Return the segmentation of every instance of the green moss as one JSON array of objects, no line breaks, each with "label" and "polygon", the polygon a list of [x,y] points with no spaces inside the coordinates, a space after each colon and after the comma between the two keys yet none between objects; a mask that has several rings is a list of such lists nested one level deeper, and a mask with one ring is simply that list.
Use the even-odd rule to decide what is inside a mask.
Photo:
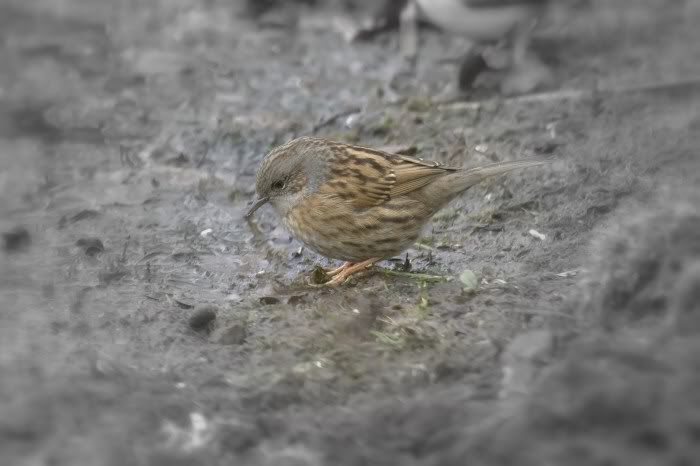
[{"label": "green moss", "polygon": [[323,284],[329,281],[330,278],[322,267],[316,266],[313,270],[311,276],[311,282],[314,284]]},{"label": "green moss", "polygon": [[360,136],[359,127],[349,131],[331,133],[331,134],[327,135],[327,138],[336,141],[340,142],[344,142],[354,144],[360,142]]},{"label": "green moss", "polygon": [[423,323],[423,319],[402,319],[401,323],[394,323],[379,330],[374,330],[370,332],[375,339],[377,343],[395,350],[415,350],[435,347],[439,343],[440,339],[436,331],[431,327]]},{"label": "green moss", "polygon": [[406,345],[406,341],[405,336],[400,332],[385,332],[373,330],[370,332],[372,336],[373,335],[378,343],[398,349],[402,348]]},{"label": "green moss", "polygon": [[481,224],[489,224],[494,222],[500,220],[501,216],[500,209],[496,208],[486,208],[468,215],[468,218],[477,222]]},{"label": "green moss", "polygon": [[433,104],[430,98],[426,96],[415,96],[408,99],[404,107],[406,111],[420,113],[429,111],[432,108]]},{"label": "green moss", "polygon": [[459,217],[460,213],[456,208],[447,208],[439,211],[433,218],[434,221],[440,223],[447,223],[451,222],[455,220]]},{"label": "green moss", "polygon": [[243,192],[237,189],[234,189],[229,192],[228,196],[228,200],[233,203],[249,198]]},{"label": "green moss", "polygon": [[383,268],[378,268],[378,271],[382,273],[386,276],[390,276],[406,278],[418,281],[422,283],[435,282],[450,281],[453,277],[448,276],[414,272],[405,272]]},{"label": "green moss", "polygon": [[369,128],[371,133],[376,136],[385,136],[389,135],[396,125],[394,118],[388,114],[384,114],[381,120]]},{"label": "green moss", "polygon": [[434,245],[436,241],[435,237],[431,235],[420,237],[417,241],[418,244],[430,246]]}]

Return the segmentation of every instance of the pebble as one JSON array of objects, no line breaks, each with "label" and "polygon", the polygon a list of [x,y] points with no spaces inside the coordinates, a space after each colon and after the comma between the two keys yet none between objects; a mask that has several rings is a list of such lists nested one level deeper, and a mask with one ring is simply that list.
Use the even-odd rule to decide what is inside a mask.
[{"label": "pebble", "polygon": [[87,256],[94,256],[104,251],[104,246],[102,242],[99,238],[81,238],[76,241],[76,246],[82,248]]},{"label": "pebble", "polygon": [[264,305],[272,305],[277,304],[280,302],[279,298],[272,296],[264,296],[259,298],[259,302]]}]

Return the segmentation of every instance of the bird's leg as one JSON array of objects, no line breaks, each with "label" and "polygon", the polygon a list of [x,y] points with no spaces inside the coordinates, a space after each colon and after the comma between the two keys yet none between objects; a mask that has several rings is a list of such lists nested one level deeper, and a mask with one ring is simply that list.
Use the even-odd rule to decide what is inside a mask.
[{"label": "bird's leg", "polygon": [[510,69],[508,74],[501,84],[501,92],[507,95],[530,93],[544,86],[550,85],[553,78],[551,72],[548,67],[541,62],[530,50],[532,39],[533,30],[535,24],[524,23],[519,25],[513,33],[512,40],[512,59]]},{"label": "bird's leg", "polygon": [[324,284],[330,286],[336,286],[341,284],[345,282],[349,276],[359,272],[363,271],[374,264],[376,262],[380,260],[380,258],[373,258],[357,263],[347,263],[342,266],[343,270],[335,274],[335,276],[329,281]]},{"label": "bird's leg", "polygon": [[399,21],[399,48],[401,58],[407,62],[411,69],[415,66],[415,62],[417,57],[418,41],[418,8],[414,0],[409,0],[400,12]]},{"label": "bird's leg", "polygon": [[327,276],[332,277],[336,275],[344,270],[349,267],[353,265],[353,263],[348,261],[346,262],[345,262],[340,266],[336,268],[327,268],[329,269],[324,268],[324,272],[325,272]]},{"label": "bird's leg", "polygon": [[365,40],[370,40],[382,33],[398,27],[400,19],[400,14],[408,0],[381,0],[372,7],[369,18],[365,19],[352,37],[352,41]]},{"label": "bird's leg", "polygon": [[472,43],[469,46],[467,51],[462,58],[459,68],[458,77],[458,86],[461,91],[467,91],[471,90],[473,84],[479,74],[487,68],[487,63],[484,58],[482,51]]},{"label": "bird's leg", "polygon": [[490,69],[500,71],[505,70],[512,66],[514,59],[514,49],[512,46],[512,38],[505,38],[495,43],[485,47],[482,55],[487,64]]},{"label": "bird's leg", "polygon": [[399,16],[399,52],[396,63],[392,67],[391,75],[384,91],[393,98],[395,94],[394,90],[404,87],[405,80],[409,80],[415,76],[418,48],[418,10],[414,0],[408,0],[403,7]]},{"label": "bird's leg", "polygon": [[528,62],[529,55],[529,50],[532,40],[534,25],[525,23],[527,24],[519,24],[515,29],[512,41],[512,59],[511,66],[515,68],[521,67]]}]

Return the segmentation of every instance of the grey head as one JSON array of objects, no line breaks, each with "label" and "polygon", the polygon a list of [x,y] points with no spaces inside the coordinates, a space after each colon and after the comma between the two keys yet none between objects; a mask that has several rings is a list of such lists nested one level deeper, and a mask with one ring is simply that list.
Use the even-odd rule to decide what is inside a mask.
[{"label": "grey head", "polygon": [[245,216],[247,219],[257,210],[266,203],[270,203],[280,215],[284,216],[304,197],[314,192],[320,185],[326,177],[326,163],[332,152],[328,142],[322,139],[309,137],[300,137],[276,148],[269,152],[262,161],[257,173],[256,182],[256,192],[257,198]]}]

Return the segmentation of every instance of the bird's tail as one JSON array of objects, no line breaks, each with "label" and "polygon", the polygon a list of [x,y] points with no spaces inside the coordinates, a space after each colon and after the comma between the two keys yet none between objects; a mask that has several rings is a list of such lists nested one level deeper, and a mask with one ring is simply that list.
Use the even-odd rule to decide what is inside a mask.
[{"label": "bird's tail", "polygon": [[461,192],[486,179],[506,173],[515,170],[547,164],[552,162],[552,158],[545,158],[531,157],[513,161],[498,162],[468,169],[462,170],[458,175],[458,179],[456,184],[462,186],[456,186]]},{"label": "bird's tail", "polygon": [[[441,179],[443,192],[446,188],[448,195],[439,200],[448,201],[457,196],[471,187],[486,179],[507,173],[514,170],[544,165],[552,162],[553,158],[545,158],[532,157],[514,161],[499,162],[457,171]],[[428,196],[438,200],[441,196]]]}]

